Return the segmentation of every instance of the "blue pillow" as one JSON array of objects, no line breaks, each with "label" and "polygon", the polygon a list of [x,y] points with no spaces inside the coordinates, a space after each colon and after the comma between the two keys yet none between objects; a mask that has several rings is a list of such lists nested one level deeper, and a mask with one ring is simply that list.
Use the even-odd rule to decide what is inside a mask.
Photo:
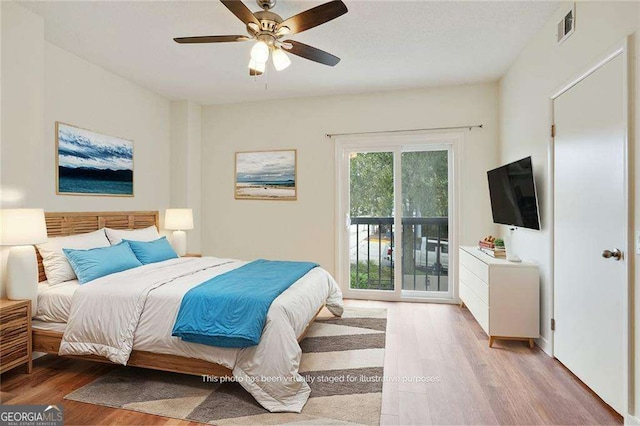
[{"label": "blue pillow", "polygon": [[166,238],[165,236],[158,239],[148,242],[126,240],[122,240],[128,243],[138,260],[143,264],[159,262],[179,257],[174,250]]},{"label": "blue pillow", "polygon": [[113,246],[96,248],[87,250],[62,249],[78,278],[80,285],[101,277],[118,272],[141,266],[143,265],[137,258],[127,243],[123,242]]}]

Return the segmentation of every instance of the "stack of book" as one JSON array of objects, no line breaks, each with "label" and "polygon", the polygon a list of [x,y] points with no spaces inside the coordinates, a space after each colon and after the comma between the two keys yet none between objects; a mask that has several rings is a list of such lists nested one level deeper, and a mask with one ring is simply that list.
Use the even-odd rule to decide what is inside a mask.
[{"label": "stack of book", "polygon": [[506,252],[504,247],[496,247],[494,243],[486,241],[479,241],[479,249],[483,252],[493,257],[498,258],[506,258]]}]

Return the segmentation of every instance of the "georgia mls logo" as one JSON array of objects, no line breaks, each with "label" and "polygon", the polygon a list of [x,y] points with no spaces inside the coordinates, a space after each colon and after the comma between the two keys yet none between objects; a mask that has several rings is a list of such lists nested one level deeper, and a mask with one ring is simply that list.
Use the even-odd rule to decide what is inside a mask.
[{"label": "georgia mls logo", "polygon": [[44,413],[46,413],[51,410],[53,410],[58,413],[61,413],[61,409],[59,408],[55,405],[49,405],[44,411]]},{"label": "georgia mls logo", "polygon": [[0,408],[0,426],[62,426],[64,417],[63,412],[63,407],[56,405],[2,405]]}]

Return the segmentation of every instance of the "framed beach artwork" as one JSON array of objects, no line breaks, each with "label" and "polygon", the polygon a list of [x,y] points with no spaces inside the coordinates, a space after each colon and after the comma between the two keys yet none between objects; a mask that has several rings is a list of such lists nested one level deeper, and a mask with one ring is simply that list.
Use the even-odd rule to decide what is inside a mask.
[{"label": "framed beach artwork", "polygon": [[133,141],[98,133],[56,121],[56,165],[57,183],[56,194],[61,195],[91,195],[133,197]]},{"label": "framed beach artwork", "polygon": [[297,165],[297,151],[294,149],[284,150],[261,151],[251,152],[236,152],[235,157],[235,198],[251,200],[275,200],[292,201],[297,199],[297,183],[296,179]]}]

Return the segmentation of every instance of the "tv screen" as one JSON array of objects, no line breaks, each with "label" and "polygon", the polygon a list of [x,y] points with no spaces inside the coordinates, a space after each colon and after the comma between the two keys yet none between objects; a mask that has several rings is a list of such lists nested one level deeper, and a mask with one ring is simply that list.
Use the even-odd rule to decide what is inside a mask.
[{"label": "tv screen", "polygon": [[538,230],[540,229],[537,199],[531,161],[531,156],[487,172],[493,217],[495,223]]}]

